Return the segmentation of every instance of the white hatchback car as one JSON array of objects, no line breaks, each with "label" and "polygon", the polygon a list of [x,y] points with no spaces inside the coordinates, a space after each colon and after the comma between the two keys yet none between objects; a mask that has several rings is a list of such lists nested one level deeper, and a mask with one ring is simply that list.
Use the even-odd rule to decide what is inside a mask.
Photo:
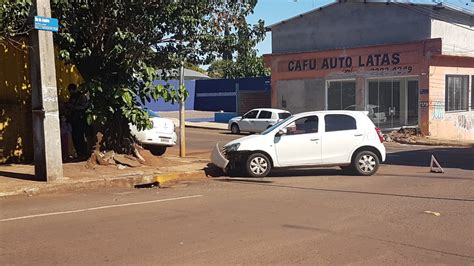
[{"label": "white hatchback car", "polygon": [[130,124],[131,134],[141,143],[143,147],[149,150],[154,155],[163,155],[168,147],[176,146],[177,136],[175,130],[175,124],[171,119],[158,117],[160,116],[152,111],[148,111],[151,120],[154,128],[138,131],[136,127]]},{"label": "white hatchback car", "polygon": [[228,125],[229,130],[234,134],[237,134],[243,131],[247,132],[256,133],[262,132],[280,121],[287,118],[287,117],[292,116],[290,112],[284,110],[268,108],[260,108],[251,110],[242,116],[235,117],[229,120]]},{"label": "white hatchback car", "polygon": [[318,166],[340,166],[345,170],[361,175],[373,175],[377,170],[380,163],[385,161],[386,151],[383,142],[383,136],[381,132],[367,116],[367,112],[355,111],[316,111],[297,114],[279,122],[259,135],[247,136],[230,142],[223,147],[222,152],[217,144],[211,156],[212,162],[225,171],[243,170],[253,177],[265,177],[272,168],[285,167]]}]

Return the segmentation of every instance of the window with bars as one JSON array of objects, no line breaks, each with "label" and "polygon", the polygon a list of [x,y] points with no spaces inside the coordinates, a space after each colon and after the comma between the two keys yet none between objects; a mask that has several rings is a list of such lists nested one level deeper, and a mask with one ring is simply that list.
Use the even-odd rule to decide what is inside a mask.
[{"label": "window with bars", "polygon": [[456,111],[468,111],[469,109],[468,104],[469,98],[469,76],[457,75],[446,75],[445,100],[445,111],[449,112]]},{"label": "window with bars", "polygon": [[471,78],[471,111],[474,111],[474,74]]}]

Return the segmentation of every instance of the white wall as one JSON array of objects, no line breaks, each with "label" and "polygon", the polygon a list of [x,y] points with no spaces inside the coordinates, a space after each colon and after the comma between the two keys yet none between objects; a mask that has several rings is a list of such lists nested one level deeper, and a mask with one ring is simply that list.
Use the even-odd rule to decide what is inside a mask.
[{"label": "white wall", "polygon": [[[474,27],[470,27],[466,25],[462,25],[462,27],[444,21],[436,20],[431,20],[431,38],[442,38],[442,53],[448,55],[469,56],[474,57]],[[470,28],[472,30],[467,30]]]}]

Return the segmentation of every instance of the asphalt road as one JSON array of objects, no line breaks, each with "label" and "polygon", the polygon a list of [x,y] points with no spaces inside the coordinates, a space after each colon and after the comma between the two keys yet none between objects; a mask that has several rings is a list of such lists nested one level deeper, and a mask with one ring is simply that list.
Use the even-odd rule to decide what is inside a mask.
[{"label": "asphalt road", "polygon": [[[194,128],[186,128],[186,143],[187,155],[192,156],[208,156],[217,142],[219,145],[223,145],[237,138],[245,136],[245,134],[235,135],[231,134],[229,131],[213,130],[202,129]],[[178,145],[171,148],[168,148],[167,152],[174,155],[179,154],[179,147]],[[177,128],[177,133],[179,137],[179,128]]]},{"label": "asphalt road", "polygon": [[[370,177],[343,176],[337,168],[323,169],[304,169],[272,172],[269,177],[262,179],[211,177],[202,182],[184,183],[165,189],[115,189],[0,199],[0,264],[37,265],[72,264],[90,265],[99,264],[127,265],[160,264],[347,264],[370,265],[393,264],[435,264],[472,265],[474,261],[474,179],[472,165],[473,149],[418,147],[389,144],[388,164],[382,165],[378,174]],[[234,137],[216,132],[190,130],[189,139],[196,138],[211,144]],[[444,164],[446,174],[429,173],[425,160],[435,152]],[[205,153],[210,147],[192,142],[187,146],[190,152]]]}]

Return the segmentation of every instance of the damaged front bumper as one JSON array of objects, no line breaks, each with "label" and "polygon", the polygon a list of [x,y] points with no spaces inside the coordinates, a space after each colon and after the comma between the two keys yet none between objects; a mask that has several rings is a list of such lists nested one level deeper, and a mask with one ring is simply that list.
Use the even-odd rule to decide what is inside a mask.
[{"label": "damaged front bumper", "polygon": [[211,161],[212,163],[225,171],[226,171],[227,167],[229,163],[229,160],[224,156],[219,148],[218,144],[217,143],[213,150],[211,156]]}]

